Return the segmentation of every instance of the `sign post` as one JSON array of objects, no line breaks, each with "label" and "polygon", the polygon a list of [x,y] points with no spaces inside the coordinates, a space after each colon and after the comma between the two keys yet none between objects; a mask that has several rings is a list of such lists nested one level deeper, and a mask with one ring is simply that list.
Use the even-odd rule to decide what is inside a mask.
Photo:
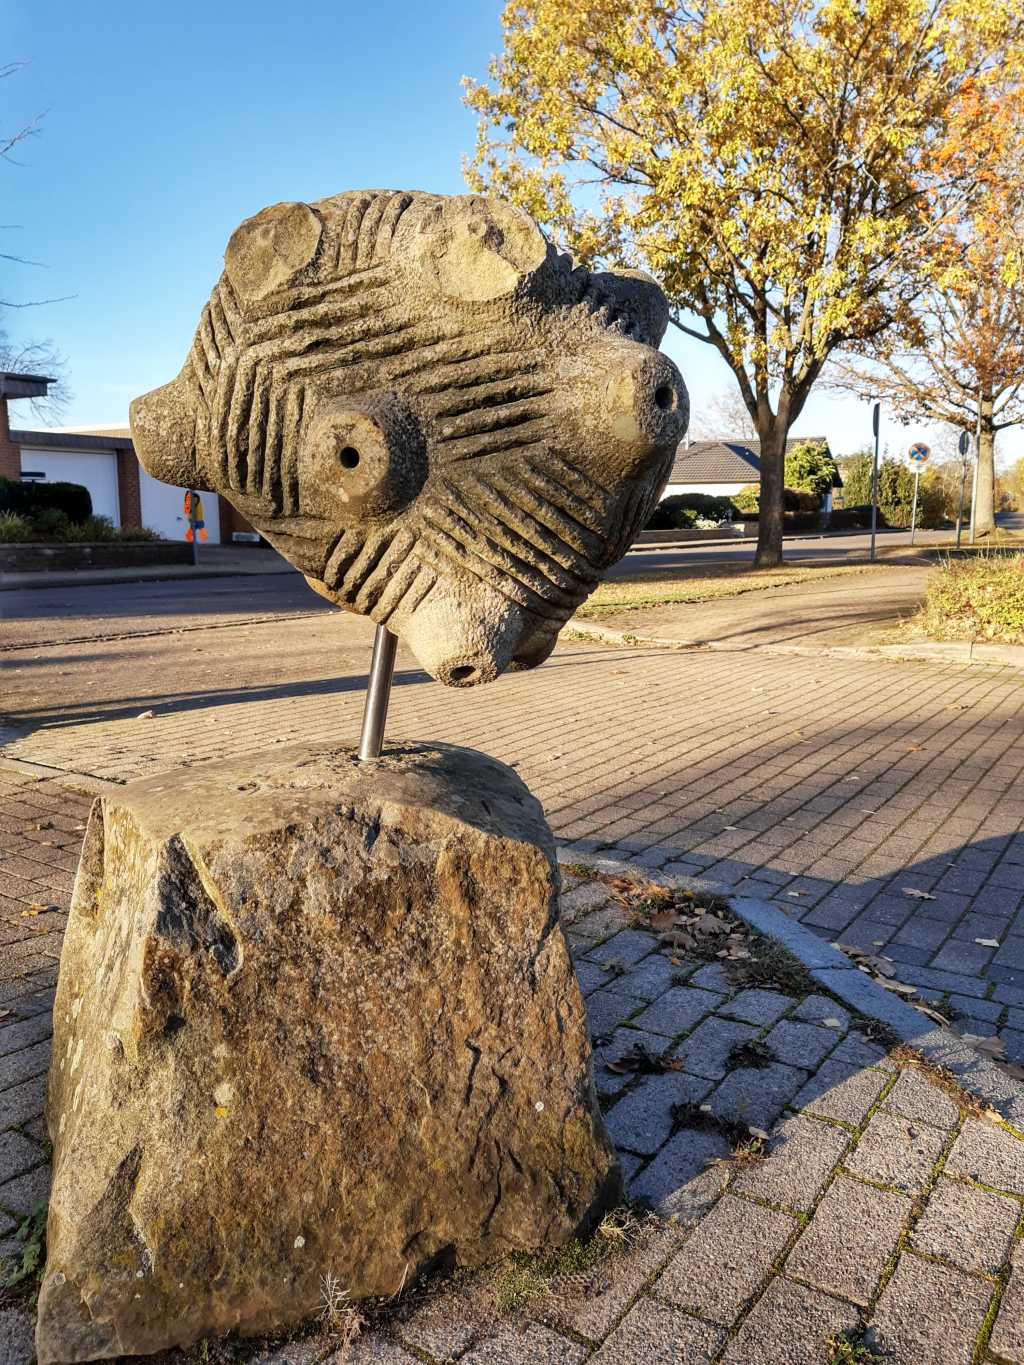
[{"label": "sign post", "polygon": [[186,541],[192,543],[193,559],[193,564],[198,566],[198,542],[207,540],[202,502],[198,493],[193,490],[186,490],[183,502],[183,509],[188,525],[185,535]]},{"label": "sign post", "polygon": [[920,474],[923,467],[930,457],[930,447],[923,442],[916,442],[911,445],[908,454],[914,468],[915,477],[911,521],[911,545],[915,544],[916,528],[916,516]]},{"label": "sign post", "polygon": [[958,442],[958,450],[960,455],[962,467],[959,503],[956,525],[956,548],[960,549],[963,518],[963,512],[968,462],[967,458],[970,444],[970,435],[965,429],[960,434]]},{"label": "sign post", "polygon": [[981,402],[981,395],[979,390],[978,401],[978,409],[975,433],[974,467],[972,485],[972,498],[970,516],[970,545],[975,545],[976,527],[976,514],[978,495],[978,490],[980,459]]},{"label": "sign post", "polygon": [[871,491],[871,522],[870,561],[876,561],[877,500],[878,482],[879,447],[880,417],[880,403],[876,402],[873,407],[872,424],[874,439],[874,450],[872,468]]}]

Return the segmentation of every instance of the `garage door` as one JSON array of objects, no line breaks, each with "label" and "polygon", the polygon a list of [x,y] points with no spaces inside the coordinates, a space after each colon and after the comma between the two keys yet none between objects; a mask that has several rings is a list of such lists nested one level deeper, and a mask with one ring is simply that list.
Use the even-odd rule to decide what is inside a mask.
[{"label": "garage door", "polygon": [[118,497],[116,453],[106,451],[88,451],[74,452],[36,448],[22,448],[21,465],[23,479],[38,482],[66,481],[85,486],[90,493],[94,515],[108,517],[115,526],[121,526]]},{"label": "garage door", "polygon": [[[140,489],[142,524],[169,540],[184,541],[187,525],[183,513],[184,489],[155,480],[140,466]],[[205,528],[208,534],[208,543],[215,544],[220,541],[218,497],[214,494],[204,492],[201,496],[204,514]]]}]

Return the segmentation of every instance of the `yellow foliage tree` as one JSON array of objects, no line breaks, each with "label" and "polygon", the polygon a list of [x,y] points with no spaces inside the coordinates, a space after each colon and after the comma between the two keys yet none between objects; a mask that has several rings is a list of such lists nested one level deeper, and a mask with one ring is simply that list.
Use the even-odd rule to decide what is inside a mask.
[{"label": "yellow foliage tree", "polygon": [[669,297],[676,327],[715,348],[731,369],[760,439],[762,481],[757,564],[768,567],[781,561],[783,468],[786,437],[829,357],[841,347],[866,345],[897,323],[912,326],[917,248],[965,191],[962,175],[937,173],[932,158],[964,87],[982,84],[1014,35],[1016,0],[699,0],[695,5],[649,0],[511,0],[503,13],[504,45],[485,82],[466,81],[467,101],[481,115],[476,155],[467,172],[471,185],[510,196],[524,206],[584,263],[602,260],[644,266],[656,276]]}]

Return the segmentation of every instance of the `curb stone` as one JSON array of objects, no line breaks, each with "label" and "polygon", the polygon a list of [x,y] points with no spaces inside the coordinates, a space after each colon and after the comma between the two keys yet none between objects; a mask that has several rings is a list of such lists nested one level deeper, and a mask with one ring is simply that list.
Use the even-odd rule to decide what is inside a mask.
[{"label": "curb stone", "polygon": [[728,886],[710,879],[667,875],[606,854],[595,856],[558,847],[559,862],[581,863],[612,876],[641,877],[657,885],[713,894],[727,901],[733,913],[751,928],[780,945],[804,966],[818,986],[843,1002],[858,1016],[883,1024],[924,1059],[953,1075],[961,1086],[999,1114],[1009,1124],[1024,1131],[1024,1084],[1014,1079],[950,1029],[939,1026],[859,970],[843,953],[763,899],[733,894]]}]

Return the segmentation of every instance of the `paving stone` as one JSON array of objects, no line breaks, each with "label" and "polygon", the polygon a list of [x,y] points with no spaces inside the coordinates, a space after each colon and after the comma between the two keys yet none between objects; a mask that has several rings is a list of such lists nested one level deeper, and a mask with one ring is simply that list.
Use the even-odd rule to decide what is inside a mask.
[{"label": "paving stone", "polygon": [[50,1038],[52,1033],[52,1026],[50,1016],[44,1013],[11,1022],[7,1022],[0,1027],[0,1056],[4,1056]]},{"label": "paving stone", "polygon": [[581,992],[585,997],[609,984],[609,976],[607,972],[595,963],[579,957],[574,963],[574,967]]},{"label": "paving stone", "polygon": [[628,1182],[628,1192],[631,1198],[644,1201],[662,1218],[672,1218],[687,1224],[703,1215],[723,1190],[728,1172],[722,1160],[730,1154],[730,1145],[720,1133],[684,1128],[676,1133],[643,1171]]},{"label": "paving stone", "polygon": [[914,1249],[951,1262],[963,1269],[992,1273],[998,1272],[1008,1255],[1014,1230],[1021,1211],[1020,1204],[1009,1198],[940,1177],[929,1198],[924,1212],[914,1229],[912,1240]]},{"label": "paving stone", "polygon": [[430,1295],[423,1304],[405,1320],[395,1324],[395,1330],[401,1341],[439,1360],[446,1361],[453,1359],[468,1346],[480,1329],[477,1317],[457,1291],[450,1293],[442,1291]]},{"label": "paving stone", "polygon": [[593,1365],[704,1365],[713,1360],[725,1334],[721,1329],[714,1328],[674,1308],[650,1298],[642,1298],[634,1306],[592,1359]]},{"label": "paving stone", "polygon": [[960,1113],[953,1101],[936,1085],[911,1066],[904,1066],[895,1084],[886,1096],[885,1107],[906,1118],[947,1130],[953,1129],[959,1121]]},{"label": "paving stone", "polygon": [[620,907],[610,905],[577,919],[565,928],[566,936],[570,943],[582,950],[585,955],[600,951],[599,945],[621,931],[623,919]]},{"label": "paving stone", "polygon": [[787,1260],[786,1273],[807,1281],[823,1291],[835,1294],[865,1307],[874,1293],[886,1264],[895,1250],[904,1224],[913,1209],[910,1200],[900,1195],[875,1189],[840,1175],[826,1191],[813,1216]]},{"label": "paving stone", "polygon": [[350,1345],[332,1353],[325,1361],[323,1365],[421,1365],[420,1358],[407,1351],[397,1342],[377,1332],[363,1333]]},{"label": "paving stone", "polygon": [[995,1022],[1002,1012],[1003,1006],[996,1000],[983,1000],[961,995],[954,994],[949,997],[950,1004],[959,1014],[978,1021]]},{"label": "paving stone", "polygon": [[600,881],[584,880],[568,891],[563,892],[559,899],[560,912],[564,923],[571,924],[583,915],[591,912],[608,903],[611,898],[608,886]]},{"label": "paving stone", "polygon": [[785,1019],[776,1024],[764,1040],[765,1045],[773,1052],[778,1061],[809,1070],[815,1069],[836,1045],[839,1038],[839,1033],[815,1024]]},{"label": "paving stone", "polygon": [[708,1101],[716,1117],[768,1130],[805,1083],[806,1072],[797,1068],[774,1062],[767,1067],[741,1068],[731,1071],[711,1095]]},{"label": "paving stone", "polygon": [[265,1347],[257,1352],[249,1365],[310,1365],[323,1359],[331,1349],[331,1339],[322,1333],[312,1335]]},{"label": "paving stone", "polygon": [[1004,1129],[979,1120],[967,1119],[946,1161],[945,1170],[947,1174],[963,1176],[994,1188],[1024,1196],[1024,1144]]},{"label": "paving stone", "polygon": [[947,1267],[936,1265],[905,1253],[900,1259],[894,1275],[881,1296],[872,1319],[880,1347],[898,1361],[912,1362],[916,1365],[972,1365],[976,1340],[992,1298],[994,1286]]},{"label": "paving stone", "polygon": [[23,1174],[42,1162],[44,1153],[42,1148],[16,1131],[10,1130],[0,1133],[0,1188],[7,1181]]},{"label": "paving stone", "polygon": [[31,1046],[0,1057],[0,1092],[33,1077],[43,1076],[48,1070],[51,1052],[51,1044],[48,1038]]},{"label": "paving stone", "polygon": [[588,1355],[588,1349],[537,1324],[506,1323],[498,1323],[494,1333],[460,1358],[460,1365],[553,1365],[577,1365]]},{"label": "paving stone", "polygon": [[854,1332],[858,1326],[859,1312],[849,1305],[807,1286],[779,1277],[772,1281],[742,1325],[721,1359],[725,1365],[822,1365],[832,1356],[826,1344],[840,1332]]},{"label": "paving stone", "polygon": [[845,1062],[828,1061],[822,1066],[793,1099],[792,1107],[859,1126],[879,1097],[890,1076],[881,1070],[851,1066]]},{"label": "paving stone", "polygon": [[822,995],[812,995],[805,998],[793,1013],[793,1018],[812,1023],[823,1023],[825,1019],[839,1020],[839,1027],[835,1029],[836,1038],[841,1038],[849,1027],[850,1015],[843,1007],[829,997]]},{"label": "paving stone", "polygon": [[800,1116],[788,1119],[779,1126],[763,1159],[738,1167],[731,1188],[735,1192],[800,1211],[806,1211],[812,1207],[826,1182],[843,1157],[851,1141],[851,1136],[840,1128]]},{"label": "paving stone", "polygon": [[689,1035],[677,1049],[677,1055],[682,1059],[688,1072],[713,1079],[721,1079],[728,1070],[728,1057],[734,1047],[757,1038],[760,1030],[753,1026],[736,1021],[726,1020],[716,1016],[705,1020]]},{"label": "paving stone", "polygon": [[668,1140],[674,1125],[672,1105],[687,1103],[698,1103],[704,1099],[711,1087],[711,1082],[682,1072],[671,1072],[661,1075],[642,1077],[631,1091],[620,1099],[605,1115],[606,1128],[616,1146],[644,1155],[653,1154]]},{"label": "paving stone", "polygon": [[1003,1358],[1016,1362],[1024,1360],[1024,1244],[1018,1242],[1011,1261],[1012,1268],[1008,1284],[1003,1294],[998,1313],[989,1342],[990,1351]]},{"label": "paving stone", "polygon": [[11,1214],[24,1216],[30,1213],[42,1202],[47,1200],[50,1187],[50,1169],[48,1164],[7,1181],[0,1188],[0,1208]]},{"label": "paving stone", "polygon": [[[589,959],[601,965],[611,962],[619,962],[629,966],[638,962],[649,954],[655,946],[655,941],[650,934],[639,930],[624,929],[614,935],[599,946],[586,954]],[[621,924],[622,914],[619,910],[619,923]]]},{"label": "paving stone", "polygon": [[673,1052],[672,1044],[663,1036],[625,1025],[615,1030],[608,1041],[595,1047],[593,1053],[593,1064],[595,1083],[599,1094],[606,1096],[617,1094],[632,1084],[637,1078],[637,1073],[632,1071],[621,1073],[608,1069],[608,1062],[618,1061],[639,1045],[655,1056]]},{"label": "paving stone", "polygon": [[686,1236],[685,1227],[675,1224],[658,1224],[650,1220],[635,1247],[604,1262],[586,1276],[583,1303],[578,1303],[579,1291],[570,1290],[564,1307],[556,1301],[553,1307],[544,1306],[545,1321],[554,1328],[598,1342],[603,1341],[634,1298],[664,1265]]},{"label": "paving stone", "polygon": [[886,1050],[865,1038],[855,1030],[842,1040],[829,1058],[829,1065],[837,1064],[841,1062],[858,1068],[874,1066],[898,1069],[897,1064],[888,1062]]},{"label": "paving stone", "polygon": [[620,991],[613,987],[605,987],[590,994],[585,1001],[588,1025],[592,1040],[608,1037],[620,1024],[646,1006],[646,1001]]},{"label": "paving stone", "polygon": [[689,984],[694,986],[728,995],[732,994],[734,989],[724,969],[718,963],[712,963],[701,967],[689,977]]},{"label": "paving stone", "polygon": [[919,1192],[929,1181],[945,1144],[945,1135],[930,1126],[882,1110],[873,1116],[854,1149],[845,1160],[846,1168],[854,1174],[911,1193]]},{"label": "paving stone", "polygon": [[677,986],[668,990],[652,1003],[634,1021],[637,1027],[662,1034],[668,1038],[675,1037],[693,1029],[696,1024],[720,1004],[721,998],[717,994],[686,986]]},{"label": "paving stone", "polygon": [[20,1308],[12,1307],[0,1309],[0,1361],[5,1365],[30,1365],[35,1359],[34,1324],[32,1317]]},{"label": "paving stone", "polygon": [[697,1226],[679,1253],[673,1258],[653,1288],[653,1293],[710,1321],[726,1326],[731,1324],[742,1305],[767,1279],[773,1264],[799,1225],[791,1216],[725,1194]]},{"label": "paving stone", "polygon": [[792,999],[775,991],[757,988],[742,991],[726,1004],[721,1007],[720,1014],[762,1027],[774,1023],[794,1003]]},{"label": "paving stone", "polygon": [[647,1000],[655,1000],[679,983],[680,968],[673,965],[667,956],[661,952],[653,952],[643,959],[620,978],[623,989],[634,995]]}]

